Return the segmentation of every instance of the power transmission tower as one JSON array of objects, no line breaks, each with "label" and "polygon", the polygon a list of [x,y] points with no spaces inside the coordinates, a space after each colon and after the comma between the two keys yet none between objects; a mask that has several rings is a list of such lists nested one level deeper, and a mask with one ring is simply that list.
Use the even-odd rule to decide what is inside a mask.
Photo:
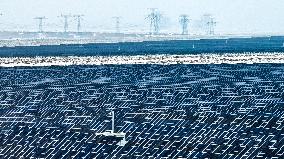
[{"label": "power transmission tower", "polygon": [[1,16],[4,14],[0,13],[0,17]]},{"label": "power transmission tower", "polygon": [[69,25],[68,24],[68,19],[72,16],[70,14],[68,15],[63,15],[63,13],[60,17],[64,18],[64,32],[66,33],[68,30]]},{"label": "power transmission tower", "polygon": [[77,32],[79,33],[81,30],[81,23],[82,17],[85,15],[75,15],[72,17],[75,17],[77,21]]},{"label": "power transmission tower", "polygon": [[155,8],[150,8],[151,12],[146,18],[150,20],[150,34],[158,34],[160,30],[160,26],[161,16],[160,12]]},{"label": "power transmission tower", "polygon": [[116,33],[120,33],[120,23],[121,17],[112,17],[115,19],[115,23]]},{"label": "power transmission tower", "polygon": [[216,23],[214,19],[215,18],[210,18],[210,22],[209,20],[208,25],[209,30],[207,31],[209,31],[209,35],[214,35],[215,33],[215,29]]},{"label": "power transmission tower", "polygon": [[188,15],[181,15],[180,18],[180,22],[182,29],[182,35],[184,35],[188,34],[188,26],[189,20]]},{"label": "power transmission tower", "polygon": [[207,35],[213,35],[215,34],[215,30],[216,22],[214,18],[213,19],[212,15],[208,14],[205,14],[204,16],[205,26],[207,27],[205,27]]},{"label": "power transmission tower", "polygon": [[41,32],[39,33],[43,32],[43,20],[48,19],[45,17],[35,17],[34,19],[38,20],[39,21],[38,26],[38,32]]}]

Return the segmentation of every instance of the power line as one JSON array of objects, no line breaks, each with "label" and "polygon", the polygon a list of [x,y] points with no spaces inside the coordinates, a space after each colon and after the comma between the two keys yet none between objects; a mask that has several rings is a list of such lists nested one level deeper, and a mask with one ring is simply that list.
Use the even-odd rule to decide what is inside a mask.
[{"label": "power line", "polygon": [[79,33],[81,30],[81,23],[82,17],[85,15],[75,15],[72,17],[75,17],[77,21],[77,32]]},{"label": "power line", "polygon": [[35,17],[34,19],[38,20],[39,21],[38,26],[38,32],[43,32],[43,20],[47,19],[47,18],[43,16],[44,17]]},{"label": "power line", "polygon": [[184,35],[188,34],[188,26],[189,20],[188,15],[180,15],[180,22],[182,29],[182,35]]},{"label": "power line", "polygon": [[150,34],[158,34],[160,30],[160,29],[161,13],[155,8],[150,8],[151,12],[146,18],[150,20]]}]

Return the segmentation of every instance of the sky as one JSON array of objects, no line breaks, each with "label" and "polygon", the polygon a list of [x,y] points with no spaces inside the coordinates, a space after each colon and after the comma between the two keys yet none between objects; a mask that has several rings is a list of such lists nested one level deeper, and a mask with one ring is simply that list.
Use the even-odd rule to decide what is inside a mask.
[{"label": "sky", "polygon": [[[168,32],[177,33],[182,31],[178,20],[181,14],[187,14],[191,20],[190,31],[192,33],[200,31],[198,23],[202,16],[208,13],[213,15],[217,22],[215,30],[219,34],[284,34],[284,0],[0,0],[0,11],[3,15],[0,18],[0,30],[30,31],[37,30],[37,21],[33,18],[39,16],[44,16],[48,18],[44,23],[44,30],[49,31],[63,31],[63,19],[59,17],[62,14],[85,14],[82,24],[82,31],[111,31],[115,30],[114,16],[121,16],[121,31],[146,32],[149,30],[149,23],[145,18],[150,11],[149,8],[157,8],[163,14],[163,24],[161,28],[161,32]],[[69,22],[70,31],[76,29],[76,22],[73,17]]]}]

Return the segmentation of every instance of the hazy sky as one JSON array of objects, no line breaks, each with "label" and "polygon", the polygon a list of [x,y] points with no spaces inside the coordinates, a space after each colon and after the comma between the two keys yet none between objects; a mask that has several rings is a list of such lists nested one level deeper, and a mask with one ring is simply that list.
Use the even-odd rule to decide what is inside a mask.
[{"label": "hazy sky", "polygon": [[[0,10],[3,14],[0,18],[1,25],[0,30],[37,30],[37,21],[32,17],[41,16],[45,16],[49,19],[46,20],[45,30],[52,30],[63,31],[63,20],[57,17],[62,13],[65,14],[85,14],[82,30],[96,31],[107,30],[114,30],[114,21],[113,16],[121,16],[121,30],[134,30],[145,31],[149,28],[145,18],[150,8],[158,8],[168,20],[167,24],[162,29],[165,31],[180,32],[180,27],[178,21],[179,14],[188,14],[193,23],[197,22],[203,14],[208,13],[213,14],[217,21],[216,32],[221,33],[284,33],[284,0],[0,0]],[[70,18],[70,30],[75,30],[76,22]],[[194,31],[197,29],[195,24],[191,31]]]}]

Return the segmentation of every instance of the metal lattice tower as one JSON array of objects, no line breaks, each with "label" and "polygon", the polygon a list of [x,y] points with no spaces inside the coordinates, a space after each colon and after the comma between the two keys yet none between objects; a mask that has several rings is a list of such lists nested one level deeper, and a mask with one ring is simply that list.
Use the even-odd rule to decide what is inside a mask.
[{"label": "metal lattice tower", "polygon": [[208,25],[209,31],[208,29],[209,35],[214,35],[215,33],[215,29],[216,23],[214,19],[212,18],[210,18],[210,20],[207,25]]},{"label": "metal lattice tower", "polygon": [[0,13],[0,17],[1,16],[4,14]]},{"label": "metal lattice tower", "polygon": [[214,18],[213,19],[212,15],[208,14],[205,14],[204,16],[205,26],[207,27],[205,27],[207,35],[213,35],[215,34],[215,30],[216,22]]},{"label": "metal lattice tower", "polygon": [[34,19],[38,20],[39,21],[38,26],[38,32],[43,32],[43,20],[48,19],[45,17],[35,17]]},{"label": "metal lattice tower", "polygon": [[116,33],[120,33],[120,23],[121,17],[112,17],[115,19],[115,23]]},{"label": "metal lattice tower", "polygon": [[82,17],[85,15],[75,15],[72,17],[75,17],[77,21],[77,32],[79,33],[81,30],[81,23]]},{"label": "metal lattice tower", "polygon": [[151,12],[147,17],[147,19],[151,20],[150,21],[150,34],[158,34],[160,30],[160,26],[161,16],[160,12],[155,8],[151,8],[151,10],[150,8]]},{"label": "metal lattice tower", "polygon": [[68,19],[72,16],[70,14],[68,15],[63,15],[63,13],[60,17],[64,18],[64,32],[67,32],[68,30],[69,25],[68,24]]},{"label": "metal lattice tower", "polygon": [[188,34],[188,28],[189,20],[188,15],[181,15],[180,18],[179,22],[180,22],[182,29],[182,35],[184,35]]}]

